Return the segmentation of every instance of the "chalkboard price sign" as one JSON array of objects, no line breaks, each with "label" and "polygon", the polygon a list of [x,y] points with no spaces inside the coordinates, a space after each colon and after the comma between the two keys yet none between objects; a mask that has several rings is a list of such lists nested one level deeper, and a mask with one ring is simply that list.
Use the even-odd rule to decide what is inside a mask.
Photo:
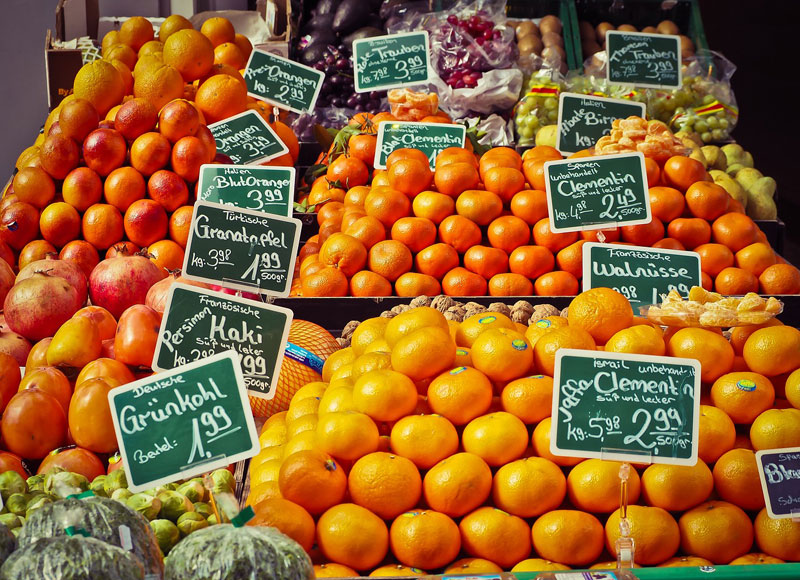
[{"label": "chalkboard price sign", "polygon": [[353,42],[353,54],[355,78],[355,90],[359,93],[414,85],[427,82],[430,68],[429,37],[426,30],[360,39]]},{"label": "chalkboard price sign", "polygon": [[394,150],[402,148],[412,148],[419,149],[428,156],[430,168],[434,169],[435,160],[439,153],[449,147],[463,147],[466,136],[466,127],[458,124],[423,123],[405,122],[384,122],[379,125],[374,167],[381,169],[386,169],[386,159]]},{"label": "chalkboard price sign", "polygon": [[252,164],[268,160],[288,152],[288,148],[263,118],[254,110],[248,111],[207,126],[216,140],[217,152],[227,156],[236,164]]},{"label": "chalkboard price sign", "polygon": [[157,371],[167,370],[231,349],[236,351],[243,371],[246,388],[251,395],[268,399],[273,398],[293,315],[292,310],[179,283],[173,285],[168,292],[167,300],[152,366]]},{"label": "chalkboard price sign", "polygon": [[694,466],[697,460],[700,393],[700,368],[698,360],[569,349],[560,349],[556,354],[552,415],[551,452],[557,455]]},{"label": "chalkboard price sign", "polygon": [[622,246],[590,242],[583,245],[583,291],[599,287],[611,288],[623,294],[630,302],[636,312],[638,306],[660,303],[660,295],[676,289],[685,299],[693,286],[702,286],[701,271],[699,254],[692,252],[634,246]]},{"label": "chalkboard price sign", "polygon": [[296,170],[292,167],[272,167],[208,164],[201,166],[198,183],[198,199],[281,216],[291,217],[295,183]]},{"label": "chalkboard price sign", "polygon": [[682,86],[681,66],[682,62],[680,37],[675,35],[667,35],[631,32],[607,31],[606,36],[607,62],[607,80],[612,83],[629,84],[645,87],[678,88]]},{"label": "chalkboard price sign", "polygon": [[222,285],[228,288],[278,296],[288,296],[298,247],[301,224],[299,220],[202,201],[197,201],[194,206],[191,229],[187,243],[182,271],[187,279]]},{"label": "chalkboard price sign", "polygon": [[559,97],[558,135],[557,148],[562,154],[568,154],[592,147],[603,136],[609,134],[614,119],[624,119],[630,116],[645,117],[646,104],[622,99],[615,99],[572,93],[561,93]]},{"label": "chalkboard price sign", "polygon": [[249,95],[295,112],[300,113],[313,111],[317,99],[325,76],[323,72],[259,49],[255,49],[251,52],[244,75]]},{"label": "chalkboard price sign", "polygon": [[237,354],[233,351],[228,351],[112,389],[108,396],[114,427],[130,489],[134,493],[150,488],[201,474],[256,455],[260,448]]},{"label": "chalkboard price sign", "polygon": [[633,225],[649,223],[651,219],[649,192],[643,154],[631,153],[576,159],[568,159],[547,162],[544,166],[547,198],[551,230],[558,232],[566,232],[607,228],[622,225]]},{"label": "chalkboard price sign", "polygon": [[800,518],[800,447],[763,450],[756,452],[759,474],[765,499],[767,512],[770,518],[780,519],[785,518]]}]

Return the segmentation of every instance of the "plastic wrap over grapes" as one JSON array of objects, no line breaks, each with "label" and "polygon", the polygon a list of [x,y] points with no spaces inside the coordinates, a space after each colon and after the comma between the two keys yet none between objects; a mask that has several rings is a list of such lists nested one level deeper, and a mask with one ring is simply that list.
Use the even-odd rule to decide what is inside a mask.
[{"label": "plastic wrap over grapes", "polygon": [[514,109],[514,122],[517,138],[517,146],[532,146],[535,142],[535,137],[541,127],[557,123],[559,95],[564,86],[563,80],[560,74],[556,71],[541,70],[533,73],[529,76],[523,88],[524,92],[522,97]]}]

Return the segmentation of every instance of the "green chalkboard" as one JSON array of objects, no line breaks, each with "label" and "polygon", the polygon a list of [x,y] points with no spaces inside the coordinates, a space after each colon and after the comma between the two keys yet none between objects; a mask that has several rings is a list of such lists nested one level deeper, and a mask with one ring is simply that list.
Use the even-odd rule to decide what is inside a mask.
[{"label": "green chalkboard", "polygon": [[273,398],[293,315],[292,310],[183,284],[174,284],[169,290],[152,365],[153,370],[167,370],[231,349],[237,352],[244,377],[246,387],[251,395],[268,399]]},{"label": "green chalkboard", "polygon": [[300,113],[313,111],[318,96],[325,76],[323,72],[262,50],[254,49],[250,54],[244,75],[249,95],[295,112]]},{"label": "green chalkboard", "polygon": [[621,225],[633,225],[649,223],[651,219],[649,193],[643,155],[640,152],[546,162],[544,166],[547,198],[551,230],[558,232],[565,232],[606,228]]},{"label": "green chalkboard", "polygon": [[681,66],[682,62],[680,36],[631,32],[608,31],[606,35],[607,69],[607,81],[614,83],[649,87],[680,88],[682,84]]},{"label": "green chalkboard", "polygon": [[198,199],[281,216],[291,217],[295,183],[296,170],[292,167],[271,167],[211,164],[201,166],[198,182]]},{"label": "green chalkboard", "polygon": [[[799,447],[785,448],[762,450],[756,452],[756,458],[768,516],[774,519],[790,518],[794,519],[800,517],[800,446]],[[750,390],[755,388],[754,382]]]},{"label": "green chalkboard", "polygon": [[700,394],[700,366],[698,360],[569,349],[560,349],[556,354],[552,415],[551,452],[558,455],[627,461],[694,465],[697,459]]},{"label": "green chalkboard", "polygon": [[686,299],[692,286],[702,286],[700,258],[696,252],[633,246],[625,246],[590,242],[583,245],[583,290],[599,287],[612,288],[626,296],[637,313],[639,306],[661,303],[660,295],[675,289]]},{"label": "green chalkboard", "polygon": [[225,155],[235,164],[251,164],[268,160],[288,152],[288,148],[263,118],[255,110],[249,110],[245,112],[208,126],[214,137],[217,145],[217,153]]},{"label": "green chalkboard", "polygon": [[564,154],[568,154],[592,147],[603,136],[609,134],[614,119],[624,119],[630,116],[645,117],[646,109],[646,104],[622,99],[615,99],[572,93],[560,93],[559,98],[558,127],[557,149]]},{"label": "green chalkboard", "polygon": [[256,455],[260,448],[251,409],[246,394],[243,377],[236,352],[230,350],[207,358],[112,389],[108,396],[114,427],[130,489],[135,492],[198,475]]},{"label": "green chalkboard", "polygon": [[207,202],[199,201],[194,204],[191,229],[187,243],[182,271],[187,279],[217,284],[233,289],[277,296],[288,296],[298,247],[301,224],[299,220]]},{"label": "green chalkboard", "polygon": [[443,150],[449,147],[464,147],[466,135],[466,127],[458,124],[423,123],[405,122],[384,122],[379,125],[374,167],[381,169],[386,169],[386,159],[394,150],[402,148],[413,148],[418,149],[425,153],[429,159],[430,168],[433,169],[436,157]]},{"label": "green chalkboard", "polygon": [[429,77],[430,59],[428,31],[418,31],[361,39],[353,42],[353,55],[356,93],[415,85],[427,82]]}]

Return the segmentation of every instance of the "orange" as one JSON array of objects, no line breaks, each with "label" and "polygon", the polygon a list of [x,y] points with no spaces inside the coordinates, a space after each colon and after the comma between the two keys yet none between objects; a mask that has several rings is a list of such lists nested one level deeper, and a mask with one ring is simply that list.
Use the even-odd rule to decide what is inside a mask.
[{"label": "orange", "polygon": [[630,326],[633,321],[633,312],[630,303],[620,292],[607,288],[594,288],[580,294],[569,304],[568,317],[570,327],[581,328],[587,331],[597,343],[604,344],[617,332]]},{"label": "orange", "polygon": [[[635,561],[640,564],[646,566],[656,565],[672,557],[678,549],[680,542],[679,528],[673,517],[666,511],[657,507],[649,507],[630,505],[627,512],[627,516],[630,526],[630,535],[635,543]],[[615,544],[620,535],[619,525],[620,521],[620,511],[616,510],[609,517],[605,526],[606,545],[611,553],[615,553]]]},{"label": "orange", "polygon": [[349,284],[350,296],[392,296],[392,286],[390,282],[378,274],[368,271],[360,271],[351,278]]},{"label": "orange", "polygon": [[219,45],[214,48],[214,64],[224,64],[232,67],[237,70],[242,69],[247,65],[247,59],[239,47],[233,42],[226,42]]},{"label": "orange", "polygon": [[647,325],[637,325],[619,331],[609,338],[605,345],[605,350],[611,352],[652,355],[655,356],[664,356],[666,348],[662,332],[660,330]]},{"label": "orange", "polygon": [[411,460],[419,469],[427,469],[456,452],[459,445],[459,436],[453,424],[446,418],[436,414],[431,415],[410,415],[402,418],[393,425],[390,437],[392,451]]},{"label": "orange", "polygon": [[145,176],[149,176],[159,170],[165,167],[170,159],[171,147],[169,141],[163,136],[158,133],[153,132],[149,132],[141,135],[134,140],[130,147],[130,162],[132,167]]},{"label": "orange", "polygon": [[120,27],[118,37],[120,42],[129,46],[136,52],[147,42],[154,38],[154,32],[152,24],[146,18],[139,16],[135,16],[125,20]]},{"label": "orange", "polygon": [[733,365],[734,353],[732,346],[723,336],[705,329],[697,328],[685,328],[676,332],[669,340],[667,346],[667,356],[687,358],[694,358],[700,362],[701,370],[701,381],[706,382],[712,382],[731,370]]},{"label": "orange", "polygon": [[319,254],[319,260],[322,264],[333,267],[338,269],[348,277],[352,276],[357,272],[364,268],[367,258],[367,250],[360,241],[346,234],[340,233],[335,233],[328,238],[321,246]]},{"label": "orange", "polygon": [[538,221],[547,217],[548,215],[546,192],[538,190],[521,190],[513,196],[510,202],[510,209],[513,215],[522,219],[530,226],[535,225]]},{"label": "orange", "polygon": [[222,17],[213,17],[204,21],[201,27],[200,32],[207,37],[214,47],[216,47],[227,42],[234,42],[235,38],[235,32],[233,24],[226,18]]},{"label": "orange", "polygon": [[367,372],[358,379],[353,388],[353,400],[357,410],[367,415],[376,421],[394,421],[413,412],[417,402],[417,392],[413,381],[397,370],[380,369]]},{"label": "orange", "polygon": [[756,331],[769,326],[778,326],[783,324],[776,318],[774,318],[763,324],[736,327],[731,330],[731,343],[737,356],[742,356],[744,346],[748,338]]},{"label": "orange", "polygon": [[76,143],[71,139],[60,134],[53,133],[46,137],[41,147],[39,155],[39,162],[41,167],[54,179],[63,179],[78,165],[80,156],[80,149]]},{"label": "orange", "polygon": [[[571,469],[567,479],[567,489],[571,503],[577,508],[592,513],[609,513],[619,508],[620,496],[620,468],[623,464],[619,462],[596,459],[589,459],[581,461]],[[637,503],[640,492],[640,481],[639,476],[635,469],[630,469],[628,479],[628,500],[630,504]]]},{"label": "orange", "polygon": [[701,271],[712,277],[716,277],[723,269],[733,266],[735,262],[734,253],[727,247],[718,243],[706,243],[694,248],[694,251],[700,255],[701,265]]},{"label": "orange", "polygon": [[209,71],[214,63],[214,48],[209,40],[201,33],[192,29],[182,29],[170,35],[164,43],[163,50],[163,57],[165,64],[172,66],[178,71],[187,83],[201,78]]},{"label": "orange", "polygon": [[582,239],[560,250],[556,256],[556,262],[560,270],[568,272],[572,274],[577,278],[582,278],[583,274],[583,246],[587,241]]},{"label": "orange", "polygon": [[364,204],[364,208],[368,216],[376,217],[385,227],[390,228],[397,220],[410,214],[411,203],[406,195],[396,190],[389,188],[373,188],[372,192],[367,195]]},{"label": "orange", "polygon": [[548,459],[560,466],[568,467],[577,465],[583,461],[583,459],[575,457],[558,456],[551,454],[550,449],[551,417],[547,417],[540,422],[535,428],[531,440],[533,449],[538,456]]},{"label": "orange", "polygon": [[256,516],[246,525],[257,526],[267,526],[274,527],[294,540],[305,550],[309,552],[313,546],[315,534],[315,525],[314,521],[307,511],[297,504],[282,498],[271,498],[256,503],[253,507]]},{"label": "orange", "polygon": [[487,283],[484,278],[461,267],[457,267],[449,271],[442,279],[442,289],[445,295],[452,296],[484,296],[487,292]]},{"label": "orange", "polygon": [[123,44],[116,44],[109,49],[103,57],[110,62],[115,60],[124,64],[129,69],[133,69],[137,61],[137,54],[130,46]]},{"label": "orange", "polygon": [[521,377],[530,369],[533,358],[533,351],[521,333],[505,328],[495,328],[486,330],[479,335],[470,346],[470,354],[474,367],[483,373],[491,380],[505,382]]},{"label": "orange", "polygon": [[764,553],[750,553],[735,559],[730,562],[729,565],[752,565],[775,564],[785,563],[785,560],[768,555]]},{"label": "orange", "polygon": [[552,378],[544,375],[536,375],[517,379],[506,384],[501,393],[501,401],[503,409],[519,418],[527,425],[534,425],[550,415],[552,406],[553,382]]},{"label": "orange", "polygon": [[170,101],[183,96],[184,80],[179,71],[171,65],[154,63],[145,70],[135,76],[133,89],[135,97],[146,98],[158,110]]},{"label": "orange", "polygon": [[784,394],[789,404],[796,408],[800,409],[800,373],[798,369],[787,376],[784,387]]},{"label": "orange", "polygon": [[478,162],[476,159],[474,154],[466,149],[459,147],[448,147],[440,152],[435,159],[435,166],[439,167],[458,162],[464,162],[469,163],[476,167],[478,166]]},{"label": "orange", "polygon": [[318,565],[314,565],[315,578],[341,578],[358,576],[358,572],[352,568],[331,561],[330,563]]},{"label": "orange", "polygon": [[711,227],[707,221],[697,217],[692,218],[678,218],[670,222],[667,227],[667,232],[668,236],[677,240],[687,249],[692,249],[698,246],[709,243],[711,239]]},{"label": "orange", "polygon": [[143,199],[135,202],[129,206],[125,213],[124,220],[125,233],[129,240],[142,247],[147,246],[166,237],[168,229],[168,220],[164,206],[151,199]]},{"label": "orange", "polygon": [[532,232],[534,243],[539,246],[543,246],[552,252],[555,253],[578,240],[578,232],[558,233],[553,232],[550,228],[550,218],[543,218],[536,223],[533,227]]},{"label": "orange", "polygon": [[497,274],[507,272],[508,268],[508,255],[502,250],[481,245],[476,245],[468,249],[464,255],[464,267],[488,280]]},{"label": "orange", "polygon": [[800,270],[789,264],[778,263],[765,268],[758,278],[761,293],[766,294],[796,294],[800,293]]},{"label": "orange", "polygon": [[539,190],[545,190],[546,186],[544,172],[544,164],[552,159],[540,158],[538,159],[527,159],[523,164],[522,170],[531,188]]},{"label": "orange", "polygon": [[539,558],[529,558],[520,562],[511,569],[511,572],[538,572],[547,571],[570,570],[571,568],[565,565]]},{"label": "orange", "polygon": [[479,507],[489,496],[492,486],[492,473],[485,461],[476,455],[464,452],[453,455],[439,462],[429,469],[423,480],[423,490],[425,502],[434,510],[445,514],[451,517],[460,517]]},{"label": "orange", "polygon": [[509,270],[513,273],[520,274],[530,279],[535,279],[552,270],[555,264],[555,260],[551,251],[546,248],[541,246],[523,245],[513,250],[509,256],[508,263]]},{"label": "orange", "polygon": [[390,187],[402,192],[413,199],[418,194],[428,189],[433,180],[433,174],[430,170],[428,162],[409,158],[396,161],[387,170]]},{"label": "orange", "polygon": [[386,232],[382,223],[376,218],[372,216],[362,216],[357,219],[344,230],[344,233],[353,237],[360,241],[368,250],[378,242],[386,239]]},{"label": "orange", "polygon": [[369,249],[367,265],[370,270],[382,276],[391,282],[393,282],[403,274],[411,270],[413,263],[411,252],[403,243],[393,240],[385,240],[376,243]]},{"label": "orange", "polygon": [[440,282],[435,278],[428,275],[413,272],[409,272],[400,276],[395,282],[395,292],[396,296],[415,297],[424,295],[427,296],[436,296],[442,293]]},{"label": "orange", "polygon": [[500,197],[492,192],[474,189],[470,189],[461,193],[456,200],[456,210],[457,214],[466,218],[481,226],[485,226],[501,214],[503,209],[503,203]]},{"label": "orange", "polygon": [[[203,115],[208,123],[214,123],[229,117],[245,111],[247,106],[247,91],[237,79],[225,74],[219,74],[211,77],[203,82],[198,89],[195,98],[195,104]],[[189,31],[179,31],[178,34]]]},{"label": "orange", "polygon": [[389,533],[385,523],[377,516],[363,507],[350,503],[346,503],[332,507],[321,516],[317,524],[317,542],[325,558],[360,571],[376,567],[388,553]]},{"label": "orange", "polygon": [[688,187],[685,194],[686,204],[689,210],[695,217],[707,220],[712,221],[728,211],[730,196],[724,188],[712,182],[706,181],[697,181]]},{"label": "orange", "polygon": [[465,253],[470,247],[480,244],[482,239],[482,234],[480,228],[472,221],[462,216],[457,215],[453,215],[445,218],[439,225],[439,235],[440,241],[452,246],[461,254]]},{"label": "orange", "polygon": [[493,329],[503,328],[513,330],[514,325],[510,318],[503,314],[495,312],[485,312],[475,314],[460,322],[456,331],[456,343],[460,346],[471,348],[476,339],[484,332]]},{"label": "orange", "polygon": [[183,206],[175,210],[170,217],[168,228],[170,238],[183,248],[185,248],[188,240],[192,211],[192,206]]},{"label": "orange", "polygon": [[78,167],[70,172],[64,179],[62,186],[62,196],[64,201],[75,207],[78,211],[83,212],[92,205],[99,202],[102,196],[103,190],[103,185],[99,175],[87,167]]},{"label": "orange", "polygon": [[490,408],[493,393],[491,382],[481,371],[470,367],[457,367],[436,377],[430,384],[427,391],[428,401],[433,411],[445,417],[456,425],[463,425],[482,415]]},{"label": "orange", "polygon": [[662,170],[662,178],[665,184],[681,191],[686,192],[695,182],[708,180],[709,178],[703,165],[697,160],[682,156],[676,155],[668,159],[665,163]]},{"label": "orange", "polygon": [[735,267],[726,267],[716,277],[714,281],[715,290],[720,293],[726,295],[743,295],[749,292],[757,292],[759,287],[758,278],[749,271]]},{"label": "orange", "polygon": [[677,250],[686,250],[686,248],[681,242],[676,239],[669,237],[660,240],[654,243],[652,247],[657,248]]},{"label": "orange", "polygon": [[445,569],[445,574],[463,575],[478,574],[485,574],[499,573],[504,570],[493,562],[482,558],[463,558],[454,562]]},{"label": "orange", "polygon": [[718,458],[713,468],[714,487],[720,498],[748,511],[754,511],[764,507],[764,497],[762,491],[755,454],[751,449],[731,449]]},{"label": "orange", "polygon": [[[464,517],[459,524],[462,540],[462,546],[465,552],[472,556],[486,559],[493,562],[502,567],[507,569],[529,556],[531,549],[530,527],[523,519],[495,508],[484,507],[478,509]],[[497,546],[503,546],[503,550],[498,550]]]},{"label": "orange", "polygon": [[301,281],[301,285],[303,296],[307,297],[320,296],[346,296],[348,292],[349,286],[347,278],[340,270],[330,267],[326,267],[310,275],[303,277]]},{"label": "orange", "polygon": [[504,167],[493,167],[483,174],[484,185],[487,190],[498,195],[504,203],[510,202],[515,195],[523,189],[525,185],[525,177],[520,171],[514,168]]},{"label": "orange", "polygon": [[413,214],[418,217],[426,218],[438,225],[445,218],[455,212],[455,202],[453,198],[438,192],[428,191],[423,191],[414,198],[412,205]]},{"label": "orange", "polygon": [[603,551],[603,526],[595,516],[581,511],[573,510],[554,510],[544,514],[537,519],[532,528],[533,547],[536,553],[543,558],[572,566],[584,566],[596,560]]},{"label": "orange", "polygon": [[316,443],[320,449],[341,460],[354,460],[376,450],[378,446],[378,429],[373,420],[365,414],[355,411],[341,411],[322,414],[319,418],[316,429]]},{"label": "orange", "polygon": [[173,14],[165,19],[161,25],[158,32],[158,37],[160,41],[165,42],[168,37],[179,30],[184,29],[192,28],[191,22],[183,16],[178,14]]},{"label": "orange", "polygon": [[700,505],[682,515],[678,523],[681,534],[681,547],[685,553],[706,558],[717,564],[724,564],[750,551],[754,537],[753,525],[744,511],[732,504],[721,501],[711,501]]},{"label": "orange", "polygon": [[653,217],[650,223],[632,226],[623,226],[619,228],[622,240],[626,242],[641,246],[651,246],[663,238],[665,233],[664,225],[658,218]]},{"label": "orange", "polygon": [[407,567],[400,564],[388,564],[374,569],[369,575],[369,577],[421,577],[426,574],[420,569]]},{"label": "orange", "polygon": [[95,60],[82,66],[76,75],[73,84],[73,91],[75,98],[84,99],[90,102],[101,117],[105,116],[111,108],[121,103],[124,93],[124,80],[113,64],[105,60]]},{"label": "orange", "polygon": [[278,481],[282,497],[300,505],[313,515],[317,515],[343,500],[347,485],[347,478],[342,468],[330,456],[323,452],[315,450],[303,450],[290,455],[284,459],[280,469]]},{"label": "orange", "polygon": [[440,568],[450,563],[457,557],[461,547],[461,538],[458,526],[451,518],[444,514],[435,511],[426,510],[422,511],[410,511],[400,515],[394,520],[390,528],[390,544],[391,550],[397,560],[410,567]]},{"label": "orange", "polygon": [[459,261],[458,252],[452,247],[443,243],[437,243],[428,246],[417,253],[414,259],[414,267],[418,272],[440,279],[450,270],[459,266]]},{"label": "orange", "polygon": [[391,152],[387,157],[386,162],[387,170],[391,168],[397,161],[412,159],[425,164],[429,163],[428,157],[421,151],[417,149],[407,148],[399,148]]},{"label": "orange", "polygon": [[394,317],[387,323],[384,332],[384,336],[390,346],[396,345],[401,339],[410,335],[418,330],[428,327],[437,327],[443,330],[448,330],[448,324],[443,314],[437,310],[427,306],[413,308]]},{"label": "orange", "polygon": [[762,242],[758,242],[740,249],[735,255],[736,266],[745,270],[756,276],[760,276],[766,269],[776,263],[776,254],[768,244]]},{"label": "orange", "polygon": [[679,191],[671,187],[656,186],[649,188],[649,195],[651,207],[651,215],[666,223],[680,217],[683,213],[685,205],[685,199],[683,194]]},{"label": "orange", "polygon": [[437,191],[448,196],[455,198],[463,192],[467,190],[476,188],[480,180],[478,172],[474,165],[466,162],[458,162],[435,168],[434,177],[434,181]]},{"label": "orange", "polygon": [[762,412],[754,421],[750,429],[750,438],[754,450],[771,449],[800,446],[800,410],[793,408],[780,409],[776,408]]},{"label": "orange", "polygon": [[567,482],[559,467],[547,459],[536,457],[528,457],[502,465],[494,476],[492,497],[495,506],[516,516],[524,518],[532,518],[559,507],[566,496]]},{"label": "orange", "polygon": [[435,243],[437,235],[437,231],[436,224],[429,219],[417,217],[404,217],[397,220],[392,226],[390,235],[391,239],[401,242],[407,246],[411,252],[416,253]]},{"label": "orange", "polygon": [[590,350],[595,350],[596,344],[591,334],[582,328],[568,326],[555,329],[545,334],[538,339],[533,350],[535,367],[539,372],[552,377],[555,369],[555,358],[557,351],[561,348],[572,348]]},{"label": "orange", "polygon": [[350,137],[348,141],[348,149],[350,155],[362,161],[371,168],[374,160],[377,142],[377,138],[373,135],[362,134],[358,134]]},{"label": "orange", "polygon": [[81,218],[76,209],[67,203],[62,202],[50,203],[41,213],[39,221],[39,228],[43,238],[52,244],[56,247],[61,248],[71,241],[75,240],[81,235]]},{"label": "orange", "polygon": [[744,359],[751,371],[770,377],[796,370],[800,365],[800,330],[787,326],[780,325],[765,327],[757,330],[748,337],[744,345],[743,352]]},{"label": "orange", "polygon": [[81,229],[84,239],[98,250],[105,250],[121,240],[124,234],[122,214],[114,206],[106,204],[95,204],[87,209],[83,216]]},{"label": "orange", "polygon": [[380,452],[376,452],[364,456],[357,460],[351,469],[348,478],[348,488],[353,502],[368,509],[373,513],[386,520],[392,519],[415,506],[421,497],[422,481],[417,468],[411,461],[401,456]]},{"label": "orange", "polygon": [[92,104],[88,101],[83,99],[76,98],[62,104],[58,120],[58,127],[62,134],[80,143],[93,130],[97,128],[99,121],[99,116]]},{"label": "orange", "polygon": [[47,206],[53,199],[55,195],[55,183],[48,173],[39,167],[24,167],[15,174],[12,182],[13,186],[13,192],[21,202],[29,203],[35,207],[41,209]]},{"label": "orange", "polygon": [[510,253],[517,248],[528,244],[530,240],[530,233],[529,228],[523,220],[515,216],[504,216],[496,218],[487,226],[487,236],[491,246]]},{"label": "orange", "polygon": [[146,186],[145,181],[141,174],[132,167],[120,167],[112,171],[107,177],[103,185],[103,190],[106,202],[112,205],[123,212],[134,202],[145,197],[146,193]]},{"label": "orange", "polygon": [[150,259],[158,266],[166,270],[177,270],[181,269],[184,259],[184,250],[175,242],[171,240],[163,239],[148,246],[147,251],[150,255]]},{"label": "orange", "polygon": [[757,241],[756,236],[758,228],[751,218],[743,214],[731,212],[724,214],[716,219],[712,225],[713,241],[723,244],[730,248],[733,252],[737,252],[747,246]]},{"label": "orange", "polygon": [[347,188],[349,188],[366,184],[369,178],[369,170],[365,163],[359,159],[348,155],[341,155],[329,164],[326,174],[327,181],[333,183],[337,181]]},{"label": "orange", "polygon": [[462,444],[465,451],[479,456],[491,466],[496,467],[506,464],[522,456],[527,447],[528,437],[527,430],[523,422],[515,416],[505,412],[495,412],[475,418],[466,425],[462,434]]},{"label": "orange", "polygon": [[762,412],[772,407],[775,397],[775,390],[770,380],[764,376],[757,373],[747,372],[732,372],[722,376],[715,381],[711,389],[711,399],[714,405],[722,410],[737,424],[749,424]]},{"label": "orange", "polygon": [[714,565],[711,561],[704,558],[700,558],[696,556],[676,556],[669,559],[660,564],[659,567],[685,567],[708,566]]},{"label": "orange", "polygon": [[158,127],[160,134],[167,138],[170,143],[174,144],[181,138],[194,135],[198,130],[200,123],[200,117],[198,111],[190,102],[183,99],[177,99],[166,104],[159,113],[158,118]]},{"label": "orange", "polygon": [[771,557],[794,562],[800,561],[800,523],[796,522],[789,518],[779,519],[770,518],[764,508],[756,516],[754,524],[756,543],[760,549]]},{"label": "orange", "polygon": [[669,511],[683,511],[691,508],[707,500],[713,490],[714,482],[711,471],[703,461],[699,461],[693,466],[655,464],[648,467],[642,475],[642,494],[644,499],[649,505],[662,508]]},{"label": "orange", "polygon": [[701,404],[700,409],[698,455],[699,459],[708,463],[713,463],[723,454],[733,448],[736,438],[736,433],[734,423],[722,410],[712,406]]}]

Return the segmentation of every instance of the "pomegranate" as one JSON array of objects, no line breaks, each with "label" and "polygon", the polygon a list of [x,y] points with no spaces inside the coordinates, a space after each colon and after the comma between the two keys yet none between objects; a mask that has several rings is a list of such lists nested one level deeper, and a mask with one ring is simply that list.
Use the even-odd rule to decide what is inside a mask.
[{"label": "pomegranate", "polygon": [[103,259],[94,269],[89,279],[89,292],[92,304],[106,308],[117,320],[128,307],[138,304],[144,304],[148,290],[157,282],[165,277],[166,273],[145,256],[138,254],[132,255],[118,255],[112,258]]},{"label": "pomegranate", "polygon": [[153,285],[149,290],[146,297],[145,304],[153,309],[158,313],[163,314],[166,304],[167,296],[172,285],[176,283],[180,283],[207,289],[212,287],[204,282],[199,282],[186,279],[179,272],[175,272]]},{"label": "pomegranate", "polygon": [[0,301],[5,300],[5,297],[13,286],[15,282],[15,278],[13,270],[5,260],[0,259]]},{"label": "pomegranate", "polygon": [[22,368],[26,365],[27,358],[32,346],[26,338],[10,330],[8,331],[0,331],[0,351],[14,357]]},{"label": "pomegranate", "polygon": [[61,325],[74,315],[82,305],[76,289],[64,278],[44,273],[33,273],[30,277],[15,284],[5,298],[4,309],[7,327],[29,340],[37,341],[54,335]]},{"label": "pomegranate", "polygon": [[74,287],[78,295],[78,299],[81,305],[85,304],[88,294],[88,283],[85,275],[81,268],[72,262],[55,258],[48,258],[33,262],[22,268],[16,276],[17,283],[30,277],[36,273],[44,273],[63,278]]}]

